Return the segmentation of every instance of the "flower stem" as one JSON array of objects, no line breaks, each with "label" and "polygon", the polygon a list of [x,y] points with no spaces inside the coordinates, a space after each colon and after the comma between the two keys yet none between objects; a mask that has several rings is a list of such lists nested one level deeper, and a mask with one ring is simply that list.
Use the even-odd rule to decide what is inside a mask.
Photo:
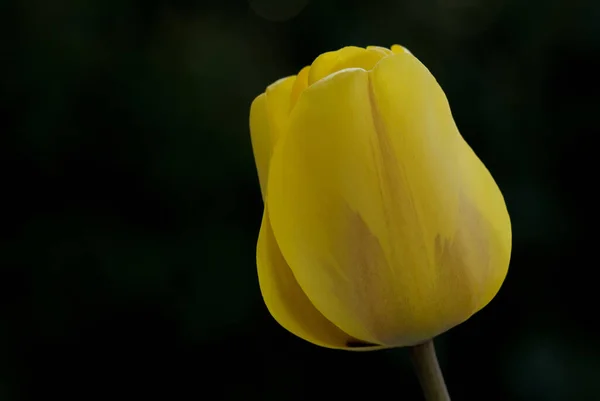
[{"label": "flower stem", "polygon": [[433,340],[428,340],[427,342],[410,347],[411,358],[425,397],[425,401],[450,401],[450,399],[436,355]]}]

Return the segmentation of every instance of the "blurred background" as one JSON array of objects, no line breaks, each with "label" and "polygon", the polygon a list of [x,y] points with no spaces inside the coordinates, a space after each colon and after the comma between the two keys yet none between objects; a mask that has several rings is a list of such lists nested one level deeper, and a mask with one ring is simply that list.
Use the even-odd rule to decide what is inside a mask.
[{"label": "blurred background", "polygon": [[513,222],[514,247],[510,271],[498,296],[479,314],[435,340],[452,400],[600,400],[600,352],[597,321],[597,245],[590,234],[592,204],[596,204],[591,138],[598,135],[598,103],[592,80],[600,69],[600,3],[591,1],[449,0],[392,1],[312,0],[195,1],[191,0],[0,0],[0,194],[3,201],[0,250],[0,400],[87,399],[324,400],[423,400],[406,349],[368,353],[351,353],[318,348],[289,334],[272,319],[262,301],[256,276],[255,247],[263,209],[247,124],[250,103],[270,82],[295,73],[323,52],[349,45],[405,45],[429,68],[445,90],[461,132],[493,174],[504,193]]}]

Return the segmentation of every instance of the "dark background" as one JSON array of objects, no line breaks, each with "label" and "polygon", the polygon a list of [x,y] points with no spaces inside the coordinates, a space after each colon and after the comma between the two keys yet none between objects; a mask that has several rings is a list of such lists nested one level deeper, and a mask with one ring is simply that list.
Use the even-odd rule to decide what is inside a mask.
[{"label": "dark background", "polygon": [[256,277],[255,246],[263,207],[248,132],[249,103],[272,81],[297,72],[322,52],[348,45],[405,45],[430,69],[445,90],[461,132],[493,174],[504,193],[513,222],[514,246],[510,272],[499,294],[481,313],[435,340],[453,400],[600,400],[600,351],[597,328],[597,233],[590,234],[597,181],[591,166],[598,158],[591,141],[598,133],[598,104],[593,80],[600,70],[600,2],[587,1],[457,0],[379,1],[257,0],[253,2],[169,0],[0,0],[0,194],[2,199],[0,257],[0,401],[51,399],[276,400],[422,400],[406,349],[368,353],[324,350],[296,338],[275,323],[263,304]]}]

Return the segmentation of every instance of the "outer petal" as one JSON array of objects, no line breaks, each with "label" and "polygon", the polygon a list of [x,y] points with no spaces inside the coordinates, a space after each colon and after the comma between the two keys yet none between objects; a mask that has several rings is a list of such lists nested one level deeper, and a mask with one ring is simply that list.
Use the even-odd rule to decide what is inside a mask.
[{"label": "outer petal", "polygon": [[251,137],[255,161],[257,167],[263,199],[265,199],[269,166],[273,149],[280,135],[285,129],[289,116],[291,106],[290,99],[291,93],[296,77],[292,76],[280,80],[274,83],[267,88],[266,92],[260,95],[253,101],[250,111],[250,127]]},{"label": "outer petal", "polygon": [[[265,209],[257,246],[257,262],[259,282],[264,301],[271,314],[281,325],[294,334],[308,341],[324,347],[357,350],[371,350],[384,348],[378,345],[371,345],[351,337],[342,331],[325,318],[310,302],[297,283],[289,267],[283,258],[274,238],[266,209]],[[291,95],[293,88],[304,89],[307,81],[308,69],[304,69],[299,75],[300,82],[293,77],[283,79],[268,87],[265,93],[256,98],[251,107],[250,122],[253,148],[265,204],[267,204],[266,185],[272,150],[287,125],[291,103]]]},{"label": "outer petal", "polygon": [[[385,60],[376,67],[371,75],[374,102],[377,106],[376,119],[389,134],[396,154],[402,155],[403,149],[410,147],[422,151],[421,167],[432,177],[429,188],[434,188],[441,178],[452,187],[440,188],[430,196],[438,196],[439,201],[456,186],[458,190],[458,219],[454,232],[446,236],[447,230],[440,230],[440,235],[435,237],[435,256],[437,272],[443,279],[445,294],[451,298],[461,282],[466,284],[463,294],[465,308],[468,303],[467,293],[471,293],[472,314],[484,307],[497,293],[507,273],[511,254],[512,236],[510,219],[502,193],[488,170],[460,135],[453,120],[448,102],[442,90],[429,72],[406,48],[405,53]],[[435,216],[436,211],[447,209],[451,202],[444,202],[433,207],[427,196],[419,204],[425,205],[422,214]],[[404,132],[413,132],[414,147],[408,145]],[[444,215],[438,214],[436,218],[440,228],[449,222],[442,224]],[[428,153],[430,158],[438,158],[437,163],[427,159]],[[402,103],[393,104],[395,99],[403,99]],[[449,157],[450,149],[454,150],[454,157]],[[405,112],[398,113],[398,107]],[[416,183],[424,182],[417,178]],[[404,167],[409,170],[409,163]],[[460,305],[457,298],[456,307]]]},{"label": "outer petal", "polygon": [[267,212],[265,211],[259,237],[257,249],[257,261],[259,282],[264,301],[271,314],[279,324],[297,336],[314,344],[330,348],[360,350],[372,350],[384,347],[379,346],[369,346],[349,336],[324,317],[311,303],[298,284],[281,253],[273,235]]},{"label": "outer petal", "polygon": [[[502,197],[491,177],[460,136],[454,124],[444,94],[426,68],[407,52],[382,59],[371,73],[359,69],[342,71],[318,82],[306,90],[293,111],[287,135],[274,152],[269,183],[271,220],[276,239],[299,284],[312,302],[323,315],[351,336],[371,342],[399,346],[414,344],[434,336],[463,321],[483,305],[498,288],[506,272],[510,250],[510,228]],[[494,211],[489,213],[489,205],[473,205],[486,197],[494,199]],[[477,170],[466,175],[464,168]]]}]

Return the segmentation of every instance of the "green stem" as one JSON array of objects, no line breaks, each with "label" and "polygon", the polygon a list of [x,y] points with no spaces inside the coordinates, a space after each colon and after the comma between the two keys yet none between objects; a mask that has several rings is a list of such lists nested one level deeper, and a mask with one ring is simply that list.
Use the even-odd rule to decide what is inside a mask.
[{"label": "green stem", "polygon": [[425,397],[426,401],[450,401],[450,399],[436,355],[433,340],[428,340],[427,342],[410,347],[411,358]]}]

